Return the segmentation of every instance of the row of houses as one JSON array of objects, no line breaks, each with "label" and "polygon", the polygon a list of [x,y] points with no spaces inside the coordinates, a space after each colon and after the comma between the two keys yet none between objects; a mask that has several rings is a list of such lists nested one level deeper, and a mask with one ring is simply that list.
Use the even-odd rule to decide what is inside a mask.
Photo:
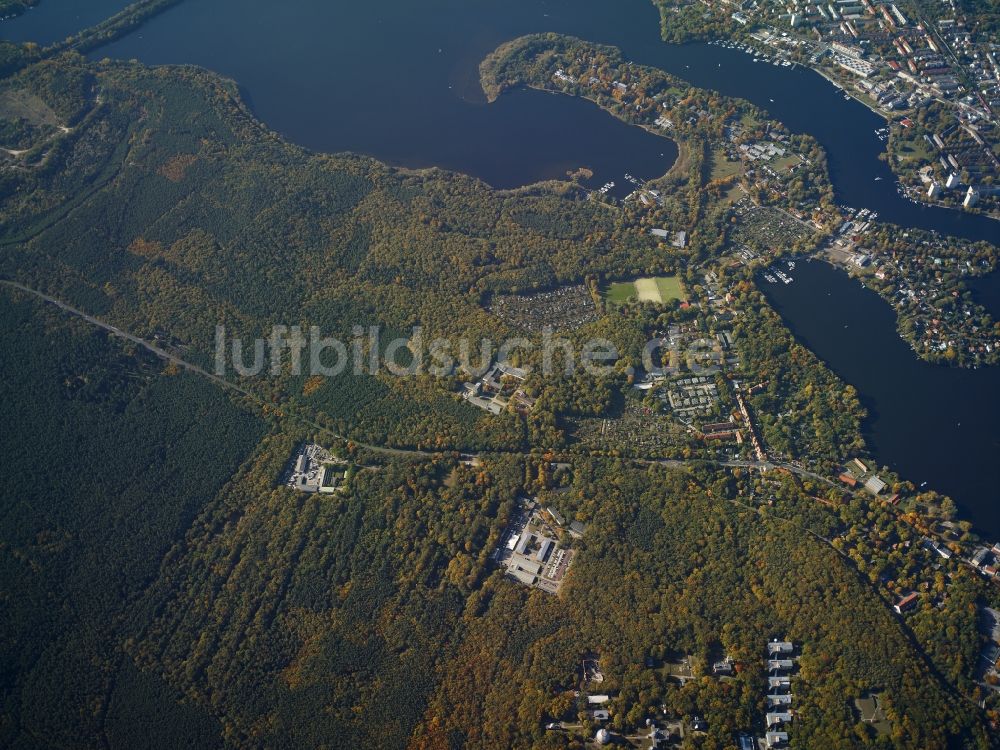
[{"label": "row of houses", "polygon": [[768,676],[767,711],[765,717],[766,728],[762,746],[767,750],[787,747],[788,738],[787,726],[793,721],[791,682],[796,660],[794,643],[787,641],[780,641],[776,639],[767,643],[767,660]]}]

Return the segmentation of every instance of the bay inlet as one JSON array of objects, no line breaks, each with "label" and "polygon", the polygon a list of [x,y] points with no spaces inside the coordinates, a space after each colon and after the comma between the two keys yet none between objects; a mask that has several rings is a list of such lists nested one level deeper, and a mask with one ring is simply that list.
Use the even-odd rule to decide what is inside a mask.
[{"label": "bay inlet", "polygon": [[[292,141],[318,151],[364,153],[401,167],[439,167],[469,174],[501,189],[556,178],[583,166],[593,171],[590,188],[614,181],[618,190],[630,190],[625,173],[648,179],[665,173],[677,156],[673,142],[619,121],[585,101],[528,90],[509,93],[487,105],[478,84],[478,63],[500,43],[525,33],[554,31],[617,46],[634,62],[660,68],[695,85],[751,100],[795,131],[813,134],[826,150],[838,202],[878,212],[880,220],[975,240],[1000,241],[1000,224],[986,217],[917,205],[899,196],[875,131],[885,121],[808,69],[755,64],[742,52],[708,44],[666,45],[659,38],[659,15],[649,0],[514,0],[474,3],[463,0],[431,0],[418,4],[400,0],[354,4],[301,0],[277,6],[264,0],[207,0],[180,3],[92,56],[140,60],[148,64],[197,64],[232,78],[243,87],[260,119]],[[967,518],[993,537],[1000,536],[998,433],[1000,370],[957,370],[923,363],[897,334],[892,308],[857,282],[824,263],[803,263],[791,283],[762,286],[795,334],[860,394],[870,414],[864,431],[876,458],[914,482],[953,495]],[[2,37],[52,42],[118,10],[125,0],[99,0],[66,14],[70,0],[46,0],[38,8],[0,26]],[[1000,304],[996,277],[974,282],[973,289],[996,315]]]}]

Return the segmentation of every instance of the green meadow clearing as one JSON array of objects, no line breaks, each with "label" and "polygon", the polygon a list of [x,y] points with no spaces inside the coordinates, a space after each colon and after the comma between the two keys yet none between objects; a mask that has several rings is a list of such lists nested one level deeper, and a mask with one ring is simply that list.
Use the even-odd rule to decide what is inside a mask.
[{"label": "green meadow clearing", "polygon": [[611,284],[605,292],[605,298],[613,305],[621,305],[631,300],[646,301],[662,304],[674,300],[685,300],[685,291],[680,279],[675,276],[665,276],[663,277],[650,277],[640,278],[633,281],[615,282]]}]

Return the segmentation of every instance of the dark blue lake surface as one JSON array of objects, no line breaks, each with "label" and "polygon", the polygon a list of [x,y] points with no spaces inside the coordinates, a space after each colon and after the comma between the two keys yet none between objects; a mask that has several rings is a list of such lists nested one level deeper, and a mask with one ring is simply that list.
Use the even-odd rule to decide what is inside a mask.
[{"label": "dark blue lake surface", "polygon": [[[552,104],[533,91],[515,105],[503,100],[486,107],[478,82],[478,62],[501,42],[528,32],[556,31],[619,46],[630,59],[664,69],[697,85],[751,100],[796,131],[812,133],[827,149],[834,184],[843,203],[877,210],[883,220],[976,239],[998,239],[1000,224],[983,217],[916,205],[898,196],[889,168],[877,158],[885,148],[873,132],[885,122],[807,68],[789,69],[758,62],[741,52],[705,44],[665,45],[659,38],[659,17],[650,0],[429,0],[425,2],[342,3],[290,0],[278,6],[264,0],[204,0],[183,3],[97,54],[161,63],[195,63],[231,76],[245,88],[261,118],[295,142],[317,150],[362,152],[405,166],[443,166],[477,176],[497,187],[509,187],[563,174],[568,163],[593,167],[598,183],[610,179],[620,183],[625,171],[645,177],[662,174],[672,152],[656,147],[656,136],[605,127],[596,139],[591,130],[601,119],[569,103]],[[543,126],[541,119],[559,117]]]},{"label": "dark blue lake surface", "polygon": [[[974,239],[1000,240],[1000,224],[985,217],[914,204],[898,195],[890,169],[878,158],[885,146],[874,133],[885,121],[806,68],[787,69],[757,62],[742,52],[705,44],[665,45],[659,38],[659,15],[649,0],[441,0],[353,3],[318,0],[188,0],[156,17],[132,35],[98,51],[95,55],[139,59],[150,64],[193,63],[238,80],[261,119],[293,141],[315,150],[365,152],[393,164],[412,167],[441,166],[474,175],[500,188],[566,175],[567,168],[589,166],[595,173],[594,185],[613,180],[623,189],[625,172],[646,178],[663,174],[676,156],[668,141],[627,126],[602,122],[608,115],[567,101],[554,103],[535,91],[486,106],[478,82],[478,62],[500,43],[527,32],[555,31],[618,46],[633,61],[658,67],[700,86],[752,100],[797,132],[811,132],[827,150],[834,184],[841,202],[878,211],[882,220]],[[0,26],[0,33],[8,38],[53,41],[123,7],[127,0],[44,0],[38,8]]]},{"label": "dark blue lake surface", "polygon": [[183,3],[150,21],[138,32],[98,51],[95,55],[139,59],[150,64],[195,63],[239,81],[259,117],[294,142],[315,150],[364,152],[394,165],[413,167],[437,166],[472,174],[499,188],[515,187],[550,178],[566,178],[566,172],[584,166],[595,172],[590,187],[614,181],[618,197],[632,191],[625,174],[646,178],[662,176],[674,162],[677,152],[673,142],[622,122],[586,102],[534,91],[517,92],[488,105],[479,86],[478,65],[484,56],[502,42],[527,32],[568,26],[585,32],[588,23],[603,23],[614,17],[610,4],[566,0],[490,2],[462,0],[430,0],[426,2],[342,3],[301,0],[276,4],[262,0],[205,0]]},{"label": "dark blue lake surface", "polygon": [[866,425],[866,439],[877,458],[917,485],[927,480],[929,488],[952,495],[978,526],[994,535],[1000,528],[1000,505],[997,501],[997,489],[1000,485],[1000,433],[997,429],[997,418],[1000,413],[1000,368],[953,370],[918,360],[905,342],[895,332],[895,313],[877,294],[825,262],[798,263],[792,285],[763,283],[761,288],[801,341],[832,367],[842,379],[856,387],[871,415]]},{"label": "dark blue lake surface", "polygon": [[52,44],[104,20],[131,4],[134,0],[44,0],[40,4],[27,10],[23,15],[0,23],[0,38],[22,42],[32,41],[44,45]]},{"label": "dark blue lake surface", "polygon": [[969,280],[967,283],[975,300],[986,308],[994,318],[1000,320],[1000,273],[992,273],[987,276]]},{"label": "dark blue lake surface", "polygon": [[[514,92],[486,105],[478,81],[478,62],[500,43],[527,32],[555,31],[618,46],[633,61],[658,67],[700,86],[751,100],[796,131],[812,133],[826,149],[839,201],[877,211],[881,220],[973,239],[1000,240],[1000,224],[984,217],[916,205],[898,196],[890,170],[878,157],[885,148],[873,132],[885,122],[813,72],[758,63],[740,52],[706,44],[666,45],[658,39],[659,17],[649,0],[392,0],[380,3],[329,2],[324,0],[189,0],[155,18],[133,34],[94,53],[96,57],[136,58],[150,64],[193,63],[237,80],[260,118],[296,143],[315,150],[364,152],[393,164],[412,167],[438,166],[468,173],[502,188],[560,176],[584,165],[596,172],[591,185],[613,180],[625,191],[624,173],[650,178],[664,173],[677,154],[670,141],[621,123],[587,102],[533,91]],[[857,283],[824,265],[806,264],[796,274],[796,283],[767,290],[797,335],[860,392],[872,416],[865,429],[877,457],[910,479],[952,494],[978,526],[1000,537],[996,429],[1000,370],[962,371],[924,364],[896,334],[892,309]],[[0,28],[9,38],[49,41],[77,29],[58,10],[87,8],[104,17],[125,4],[122,0],[44,0],[39,9]],[[996,312],[1000,297],[1000,276],[977,282],[976,294]],[[57,17],[43,24],[43,9]]]}]

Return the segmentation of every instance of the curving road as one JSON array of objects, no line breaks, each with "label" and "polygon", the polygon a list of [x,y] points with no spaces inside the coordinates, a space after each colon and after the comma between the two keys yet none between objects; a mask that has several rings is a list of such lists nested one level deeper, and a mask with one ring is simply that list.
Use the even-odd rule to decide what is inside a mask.
[{"label": "curving road", "polygon": [[[145,349],[153,354],[186,370],[203,377],[224,388],[234,391],[264,405],[264,400],[249,390],[186,360],[140,337],[123,330],[45,293],[14,281],[0,279],[0,285],[15,289],[51,304],[65,312]],[[636,459],[637,464],[658,465],[674,468],[682,468],[700,464],[736,468],[757,468],[765,471],[778,468],[834,486],[834,482],[827,478],[792,464],[768,461],[692,459]],[[406,456],[432,457],[441,453],[414,449],[398,448],[362,443],[339,434],[296,413],[295,418],[316,429],[342,440],[349,441],[365,449],[389,455]],[[465,453],[467,457],[476,458],[481,454]],[[527,455],[526,451],[509,451]]]}]

